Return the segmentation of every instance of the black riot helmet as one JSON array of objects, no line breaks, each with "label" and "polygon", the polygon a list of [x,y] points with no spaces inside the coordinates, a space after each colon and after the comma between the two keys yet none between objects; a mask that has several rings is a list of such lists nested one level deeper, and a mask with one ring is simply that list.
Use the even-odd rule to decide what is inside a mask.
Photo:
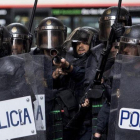
[{"label": "black riot helmet", "polygon": [[[99,39],[103,41],[107,41],[110,33],[111,27],[113,25],[116,18],[117,14],[118,7],[110,7],[104,11],[99,21],[99,30],[100,28],[99,35]],[[121,7],[119,20],[118,21],[125,26],[131,26],[132,24],[131,16],[130,15],[128,11],[123,7]]]},{"label": "black riot helmet", "polygon": [[66,39],[67,31],[67,27],[63,25],[63,23],[58,19],[53,17],[50,17],[43,19],[35,30],[36,42],[38,48],[43,49],[48,49],[46,50],[55,49],[61,49],[65,39]]},{"label": "black riot helmet", "polygon": [[140,25],[132,25],[134,26],[126,27],[126,28],[124,33],[120,40],[119,50],[119,54],[128,55],[140,56]]},{"label": "black riot helmet", "polygon": [[[66,51],[72,53],[73,56],[76,57],[80,57],[84,56],[84,54],[80,55],[77,54],[76,48],[78,44],[82,42],[83,43],[89,46],[89,50],[90,50],[90,48],[98,44],[98,31],[96,29],[92,28],[92,29],[89,27],[79,27],[75,29],[69,36],[66,40],[64,44]],[[89,54],[89,51],[88,52],[85,54]]]},{"label": "black riot helmet", "polygon": [[96,29],[92,27],[86,26],[85,26],[81,28],[89,30],[93,33],[93,35],[91,43],[91,47],[93,47],[101,43],[101,41],[99,39],[99,31]]},{"label": "black riot helmet", "polygon": [[30,50],[32,43],[33,36],[32,35],[24,25],[19,23],[11,23],[13,24],[9,24],[7,27],[8,31],[12,34],[13,38],[12,39],[12,47],[11,45],[12,50],[12,54],[19,54],[26,53],[30,52]]},{"label": "black riot helmet", "polygon": [[11,55],[11,50],[12,36],[7,29],[7,28],[1,25],[0,26],[0,58],[8,55]]}]

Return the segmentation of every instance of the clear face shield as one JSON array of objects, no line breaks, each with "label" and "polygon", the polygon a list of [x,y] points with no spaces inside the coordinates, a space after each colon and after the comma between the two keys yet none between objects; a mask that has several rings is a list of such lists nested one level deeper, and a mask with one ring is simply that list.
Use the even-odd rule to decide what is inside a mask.
[{"label": "clear face shield", "polygon": [[25,40],[20,38],[13,38],[12,49],[12,55],[15,55],[29,52],[30,50],[30,44],[29,40]]},{"label": "clear face shield", "polygon": [[37,46],[42,49],[49,49],[60,48],[64,42],[65,36],[64,32],[59,30],[53,30],[55,31],[51,30],[41,30],[43,31],[39,31],[37,34]]},{"label": "clear face shield", "polygon": [[71,54],[73,54],[72,40],[73,37],[80,28],[79,26],[78,28],[77,28],[68,36],[63,45],[65,50],[67,50],[65,51]]},{"label": "clear face shield", "polygon": [[136,56],[140,56],[140,45],[127,43],[120,42],[119,49],[119,54],[125,55]]}]

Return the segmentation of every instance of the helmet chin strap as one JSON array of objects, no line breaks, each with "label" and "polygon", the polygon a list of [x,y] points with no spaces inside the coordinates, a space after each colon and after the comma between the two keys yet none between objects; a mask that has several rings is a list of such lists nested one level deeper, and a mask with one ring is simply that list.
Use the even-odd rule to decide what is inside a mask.
[{"label": "helmet chin strap", "polygon": [[82,53],[84,54],[78,54],[73,58],[76,60],[82,58],[84,56],[85,56],[86,53]]},{"label": "helmet chin strap", "polygon": [[77,56],[82,57],[87,53],[82,53],[84,54],[80,54]]}]

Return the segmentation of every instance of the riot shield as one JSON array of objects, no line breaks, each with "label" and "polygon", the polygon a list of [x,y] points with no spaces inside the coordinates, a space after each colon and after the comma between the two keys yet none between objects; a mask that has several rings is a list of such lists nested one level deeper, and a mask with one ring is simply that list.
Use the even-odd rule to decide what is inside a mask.
[{"label": "riot shield", "polygon": [[35,120],[37,129],[37,133],[39,133],[40,140],[51,140],[53,136],[52,132],[53,122],[52,118],[50,113],[53,106],[53,99],[54,97],[52,89],[53,88],[52,71],[52,60],[49,58],[43,55],[33,55],[32,58],[33,62],[34,76],[36,83],[36,88],[37,92],[36,97],[38,102],[34,102],[35,108],[34,107],[35,113],[34,111],[35,116]]},{"label": "riot shield", "polygon": [[[40,140],[45,140],[47,139],[46,132],[46,113],[45,109],[46,99],[46,93],[47,93],[50,95],[51,90],[50,89],[49,93],[47,91],[49,87],[46,81],[48,80],[50,84],[51,85],[52,85],[52,81],[49,79],[51,76],[52,70],[51,65],[51,61],[47,59],[44,55],[36,56],[32,56],[28,54],[22,54],[24,55],[20,55],[26,62],[25,68],[26,72],[26,80],[28,77],[28,82],[29,82],[35,95],[36,99],[33,103],[34,107],[34,116],[36,127],[37,135],[37,139]],[[47,69],[46,71],[44,70]],[[49,77],[44,77],[47,76]]]},{"label": "riot shield", "polygon": [[[34,139],[37,140],[36,129],[34,121],[33,110],[32,102],[35,100],[35,96],[31,87],[29,83],[27,82],[26,77],[26,72],[24,68],[25,64],[26,64],[23,58],[16,56],[8,56],[10,57],[5,57],[0,59],[0,63],[1,67],[0,72],[0,91],[1,117],[1,132],[0,130],[1,139],[25,139],[29,137]],[[5,124],[3,127],[2,123]],[[6,116],[3,115],[5,114]]]},{"label": "riot shield", "polygon": [[139,118],[140,112],[140,106],[139,102],[140,98],[140,85],[139,87],[140,79],[140,57],[132,56],[119,55],[116,60],[114,70],[113,89],[112,93],[110,114],[108,140],[131,140],[136,139],[134,140],[139,140],[140,136],[139,132],[140,128],[140,116]]},{"label": "riot shield", "polygon": [[[45,96],[41,96],[39,97],[37,96],[38,92],[37,87],[38,83],[36,78],[35,75],[35,67],[34,60],[31,55],[27,54],[24,54],[20,55],[12,56],[1,58],[0,61],[1,68],[0,71],[0,77],[1,81],[0,86],[0,103],[3,108],[1,108],[1,114],[2,114],[0,123],[1,129],[3,131],[0,131],[1,139],[30,140],[46,140],[46,132],[44,123],[45,119],[44,120],[40,119],[37,120],[38,124],[41,126],[42,133],[41,134],[38,130],[39,128],[36,122],[37,121],[33,118],[39,118],[39,115],[45,117],[41,114],[45,114],[45,108],[41,109],[42,102],[45,104]],[[44,63],[43,61],[40,65],[44,68]],[[36,102],[36,105],[33,105],[33,102]],[[44,90],[43,94],[44,92],[45,94],[45,88]],[[37,65],[36,68],[37,70]],[[38,68],[40,67],[39,65]],[[41,103],[40,100],[42,101]],[[37,109],[35,108],[38,107]]]}]

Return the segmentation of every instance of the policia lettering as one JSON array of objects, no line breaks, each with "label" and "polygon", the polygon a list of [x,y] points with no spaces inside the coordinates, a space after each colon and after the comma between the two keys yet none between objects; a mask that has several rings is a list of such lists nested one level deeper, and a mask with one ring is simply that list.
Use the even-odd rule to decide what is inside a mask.
[{"label": "policia lettering", "polygon": [[[2,124],[2,122],[0,119],[0,129],[3,129],[8,128],[14,126],[12,127],[16,127],[20,125],[26,125],[27,121],[31,124],[32,123],[30,117],[29,113],[27,108],[24,108],[23,112],[22,110],[15,111],[17,110],[13,110],[9,112],[7,111],[5,115],[5,116],[7,120],[7,124]],[[16,118],[19,120],[14,119]]]},{"label": "policia lettering", "polygon": [[38,120],[40,114],[41,120],[43,120],[43,117],[41,105],[38,105],[37,111],[36,120]]},{"label": "policia lettering", "polygon": [[[136,111],[132,113],[126,110],[122,110],[121,115],[120,125],[122,125],[124,120],[128,120],[130,122],[131,126],[135,127],[139,126],[140,128],[139,121],[140,116],[139,112],[136,112]],[[135,117],[136,120],[132,119]]]}]

